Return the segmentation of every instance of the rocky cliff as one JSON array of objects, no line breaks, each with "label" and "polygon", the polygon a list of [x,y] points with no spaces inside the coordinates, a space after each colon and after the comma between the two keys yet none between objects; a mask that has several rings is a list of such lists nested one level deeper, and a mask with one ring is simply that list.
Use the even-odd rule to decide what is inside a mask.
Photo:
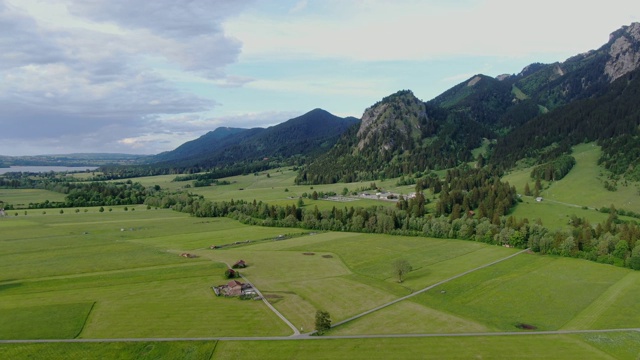
[{"label": "rocky cliff", "polygon": [[604,72],[608,75],[611,82],[628,73],[640,67],[640,23],[633,23],[629,26],[625,26],[610,35],[610,46],[609,53],[610,57],[605,66]]}]

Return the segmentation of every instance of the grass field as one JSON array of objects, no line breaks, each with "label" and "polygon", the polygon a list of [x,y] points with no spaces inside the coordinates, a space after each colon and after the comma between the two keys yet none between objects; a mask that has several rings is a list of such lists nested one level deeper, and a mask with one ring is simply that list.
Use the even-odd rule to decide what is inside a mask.
[{"label": "grass field", "polygon": [[204,342],[177,342],[131,342],[97,343],[53,344],[34,344],[0,345],[0,357],[4,359],[122,359],[141,360],[174,359],[195,360],[212,359],[217,343],[216,341]]},{"label": "grass field", "polygon": [[[53,202],[60,201],[64,201],[64,194],[46,190],[34,189],[0,189],[0,203],[10,204],[17,209],[26,209],[30,203],[41,203],[47,200]],[[20,215],[24,214],[24,210],[19,210]],[[7,205],[0,205],[1,208]],[[12,210],[7,212],[11,214]],[[28,210],[31,211],[38,211],[36,210]]]},{"label": "grass field", "polygon": [[91,358],[132,360],[145,359],[307,359],[393,359],[397,358],[412,359],[604,359],[637,360],[640,349],[640,332],[613,332],[600,334],[502,336],[409,338],[339,339],[315,339],[299,341],[211,341],[137,342],[53,344],[0,344],[0,357],[7,359],[56,359],[60,358],[79,359]]},{"label": "grass field", "polygon": [[[532,196],[522,196],[523,202],[517,205],[511,214],[518,218],[541,219],[544,225],[552,229],[563,228],[567,227],[569,218],[573,215],[587,219],[593,224],[606,221],[608,214],[600,213],[597,209],[615,204],[616,208],[640,212],[639,194],[637,184],[631,183],[625,186],[623,181],[619,182],[618,190],[614,192],[605,191],[603,183],[606,178],[605,171],[597,165],[597,161],[600,156],[601,151],[599,147],[590,143],[576,146],[572,154],[576,160],[576,164],[567,176],[559,181],[548,183],[543,183],[543,190],[540,194],[544,200],[539,204]],[[535,183],[530,177],[532,168],[527,168],[512,171],[502,179],[515,187],[523,195],[526,182],[528,183],[532,191]],[[637,219],[622,217],[622,219],[636,221]]]},{"label": "grass field", "polygon": [[[269,228],[244,225],[226,218],[196,218],[169,210],[149,210],[141,206],[119,207],[100,213],[97,208],[76,209],[46,209],[0,219],[0,339],[82,339],[194,337],[289,336],[293,331],[261,302],[216,297],[210,287],[226,282],[222,275],[227,265],[243,258],[250,266],[241,271],[294,326],[306,332],[313,330],[316,309],[328,310],[335,323],[457,275],[514,254],[517,250],[468,241],[335,232],[308,233],[300,229]],[[330,330],[329,335],[398,334],[450,334],[513,331],[523,334],[514,336],[432,337],[357,339],[313,339],[301,341],[199,341],[38,344],[0,344],[0,358],[32,358],[85,357],[136,359],[175,358],[220,359],[251,358],[494,358],[639,359],[640,332],[534,335],[516,327],[519,323],[535,326],[538,331],[640,328],[640,272],[575,259],[523,254],[470,273],[421,294]],[[294,172],[285,170],[231,178],[232,185],[191,188],[211,200],[255,199],[278,203],[295,203],[302,192],[354,189],[369,184],[338,184],[313,187],[291,185]],[[515,211],[529,214],[529,219],[542,218],[547,226],[564,227],[572,213],[595,222],[606,216],[593,210],[547,201],[537,203],[526,198]],[[576,151],[576,174],[584,173],[597,150],[584,146]],[[402,284],[396,281],[391,263],[396,259],[407,259],[413,268]],[[381,203],[373,200],[344,203],[305,199],[306,206],[325,208]],[[174,177],[142,178],[146,185],[183,186],[170,180]],[[199,255],[191,260],[178,255],[183,251]],[[33,195],[14,193],[15,202]],[[393,189],[395,179],[377,185]],[[232,245],[211,251],[210,245]],[[544,191],[560,189],[561,181]],[[509,174],[517,181],[519,174]]]},{"label": "grass field", "polygon": [[[143,210],[125,212],[115,208],[111,213],[92,212],[25,216],[0,219],[2,253],[0,257],[0,312],[7,321],[0,322],[0,338],[73,338],[197,336],[235,336],[251,334],[286,335],[291,330],[260,302],[216,298],[210,286],[226,282],[223,277],[225,265],[200,258],[188,259],[166,249],[166,244],[178,244],[190,234],[201,235],[206,232],[215,238],[216,229],[223,231],[235,228],[248,236],[247,227],[227,219],[211,223],[167,210]],[[253,235],[265,236],[259,229],[253,228]],[[155,238],[160,238],[158,246],[152,244]]]},{"label": "grass field", "polygon": [[596,208],[607,207],[614,203],[618,208],[640,212],[640,202],[637,201],[639,194],[637,185],[633,183],[625,186],[623,181],[618,182],[618,190],[614,192],[604,190],[603,181],[607,180],[606,173],[597,165],[597,161],[600,156],[600,148],[591,144],[585,144],[574,147],[573,155],[576,159],[576,164],[570,173],[563,180],[554,183],[541,194],[547,198],[558,201]]}]

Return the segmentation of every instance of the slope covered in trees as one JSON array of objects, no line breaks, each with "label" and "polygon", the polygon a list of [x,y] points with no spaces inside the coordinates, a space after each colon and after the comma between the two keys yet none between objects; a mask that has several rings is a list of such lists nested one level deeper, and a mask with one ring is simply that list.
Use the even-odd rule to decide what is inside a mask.
[{"label": "slope covered in trees", "polygon": [[386,97],[365,111],[359,127],[351,129],[342,136],[335,147],[301,170],[296,182],[309,184],[361,181],[393,177],[431,169],[442,169],[456,166],[462,161],[472,160],[471,150],[480,145],[483,137],[490,137],[492,133],[486,126],[468,118],[425,103],[416,98],[412,92],[404,90]]},{"label": "slope covered in trees", "polygon": [[[492,156],[491,161],[506,167],[512,166],[520,159],[529,157],[544,160],[550,160],[569,150],[570,146],[584,142],[597,140],[604,143],[613,144],[611,139],[624,135],[637,136],[637,128],[640,122],[640,70],[636,70],[620,78],[595,97],[575,101],[552,112],[537,117],[499,139]],[[617,156],[608,146],[604,151],[609,160]]]}]

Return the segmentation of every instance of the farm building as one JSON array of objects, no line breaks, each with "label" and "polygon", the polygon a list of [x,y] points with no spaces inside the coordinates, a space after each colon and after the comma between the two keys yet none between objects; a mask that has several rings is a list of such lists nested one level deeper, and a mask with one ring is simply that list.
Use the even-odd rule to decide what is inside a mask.
[{"label": "farm building", "polygon": [[246,262],[243,260],[239,260],[231,267],[235,269],[240,268],[246,268],[247,266]]},{"label": "farm building", "polygon": [[246,295],[255,295],[256,293],[252,286],[250,284],[246,284],[236,280],[231,280],[226,284],[213,287],[213,289],[217,296],[222,296],[230,297]]}]

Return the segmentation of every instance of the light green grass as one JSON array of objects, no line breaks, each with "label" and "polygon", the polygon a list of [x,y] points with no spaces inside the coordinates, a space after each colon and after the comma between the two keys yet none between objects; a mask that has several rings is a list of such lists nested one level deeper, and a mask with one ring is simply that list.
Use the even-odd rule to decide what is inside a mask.
[{"label": "light green grass", "polygon": [[4,359],[97,359],[141,360],[173,359],[192,360],[210,359],[217,344],[216,341],[199,342],[185,341],[176,341],[172,342],[123,342],[101,343],[78,343],[66,344],[62,343],[42,344],[8,344],[0,345],[0,357]]},{"label": "light green grass", "polygon": [[603,183],[606,179],[605,172],[602,168],[597,165],[597,161],[601,153],[601,149],[593,144],[584,144],[574,147],[573,155],[576,159],[576,164],[569,174],[560,181],[553,183],[549,188],[542,192],[542,196],[553,200],[596,208],[607,207],[613,204],[618,208],[640,212],[640,202],[638,201],[638,190],[634,183],[624,187],[623,182],[619,182],[617,191],[611,192],[604,189]]},{"label": "light green grass", "polygon": [[[531,324],[541,330],[555,330],[561,328],[577,316],[611,287],[630,272],[630,270],[575,259],[547,257],[523,254],[509,260],[475,272],[445,284],[418,296],[415,300],[428,306],[473,320],[504,331],[517,330],[515,326],[519,323]],[[639,308],[629,311],[628,316],[638,316]],[[634,292],[635,297],[640,293]]]},{"label": "light green grass", "polygon": [[484,138],[483,138],[481,146],[471,151],[473,159],[475,160],[469,164],[475,164],[475,161],[479,155],[483,155],[483,157],[487,158],[487,154],[489,147],[491,143],[491,140]]},{"label": "light green grass", "polygon": [[[303,230],[253,227],[227,219],[196,218],[167,210],[147,210],[141,205],[128,213],[121,207],[102,213],[91,207],[87,212],[22,216],[0,219],[0,313],[14,311],[23,323],[26,336],[37,336],[33,309],[44,309],[67,304],[95,304],[84,322],[79,338],[271,336],[291,334],[291,330],[261,302],[215,297],[210,287],[227,281],[222,277],[225,266],[243,258],[250,266],[241,270],[296,327],[311,331],[316,309],[328,310],[334,323],[461,273],[513,254],[517,250],[468,241],[351,233],[317,233],[276,241],[275,235]],[[334,329],[332,333],[356,334],[464,332],[514,330],[517,322],[535,325],[538,329],[638,327],[640,312],[635,306],[640,295],[640,277],[629,270],[575,259],[522,255],[451,281],[425,293]],[[215,358],[252,357],[300,358],[304,355],[341,358],[333,352],[317,353],[319,343],[334,344],[350,358],[395,355],[413,356],[413,349],[423,349],[421,355],[459,354],[460,359],[472,356],[499,357],[520,348],[522,357],[552,353],[560,358],[628,358],[629,352],[615,350],[608,342],[631,345],[636,336],[607,334],[603,337],[560,336],[544,337],[550,350],[545,350],[536,336],[471,339],[466,338],[343,340],[319,340],[295,342],[243,342],[241,351],[222,344]],[[400,257],[408,260],[414,269],[400,285],[393,276],[391,263]],[[268,239],[211,251],[207,246],[261,239]],[[80,315],[68,317],[73,329],[78,329]],[[274,185],[288,177],[284,174],[273,174]],[[200,257],[188,259],[178,256],[184,250]],[[2,346],[0,351],[16,350],[15,346]],[[78,335],[65,329],[66,338]],[[458,348],[465,341],[469,349]],[[378,349],[370,353],[362,347]],[[256,352],[244,354],[246,348]]]},{"label": "light green grass", "polygon": [[633,292],[633,288],[640,284],[640,274],[636,272],[631,272],[611,286],[605,291],[594,301],[580,313],[569,322],[562,327],[565,329],[579,329],[592,328],[598,320],[606,320],[598,322],[602,325],[606,324],[607,328],[611,326],[626,327],[632,327],[637,325],[640,313],[636,312],[631,312],[622,317],[618,316],[616,321],[611,322],[608,316],[603,318],[603,314],[610,309],[619,309],[613,304],[624,298],[624,296],[630,292],[635,296],[639,293],[637,289]]},{"label": "light green grass", "polygon": [[[200,219],[167,210],[143,210],[126,212],[114,208],[114,212],[43,215],[3,219],[0,261],[0,310],[19,313],[27,333],[39,334],[36,328],[42,324],[31,309],[45,308],[63,303],[96,303],[79,337],[157,337],[268,335],[288,335],[292,331],[261,302],[217,298],[210,287],[227,282],[223,277],[225,265],[202,258],[190,259],[178,256],[180,252],[189,249],[189,235],[196,237],[204,233],[216,238],[216,229],[231,239],[229,232],[237,228],[239,237],[251,230],[255,234],[264,233],[258,228],[251,228],[228,219]],[[166,246],[179,246],[169,251]],[[180,248],[181,242],[188,246]]]},{"label": "light green grass", "polygon": [[268,359],[382,359],[534,359],[604,359],[637,360],[640,349],[640,332],[616,332],[614,333],[570,335],[543,335],[413,338],[349,339],[317,339],[298,341],[210,341],[168,342],[137,342],[50,344],[0,344],[0,357],[7,359],[56,359],[61,358],[86,359],[90,358],[119,359]]},{"label": "light green grass", "polygon": [[580,207],[564,204],[557,203],[552,200],[546,199],[541,202],[536,202],[534,198],[530,197],[522,197],[523,201],[517,205],[510,215],[514,216],[518,219],[527,218],[532,223],[540,219],[545,227],[551,230],[562,229],[568,228],[570,219],[574,215],[580,218],[586,218],[591,224],[604,223],[607,219],[609,215],[597,211],[593,209],[585,209]]},{"label": "light green grass", "polygon": [[516,98],[520,100],[524,100],[528,98],[528,96],[520,89],[517,86],[513,85],[512,88],[512,94],[517,97]]},{"label": "light green grass", "polygon": [[[41,203],[47,200],[54,202],[64,201],[65,195],[63,194],[51,191],[38,189],[0,189],[0,202],[4,202],[5,206],[10,203],[14,208],[19,209],[19,215],[23,215],[25,207],[26,209],[30,203]],[[15,211],[7,211],[11,214]],[[38,211],[36,210],[27,210],[30,211]]]},{"label": "light green grass", "polygon": [[[311,329],[316,308],[329,311],[335,321],[340,321],[465,271],[510,255],[515,250],[478,243],[462,241],[381,235],[345,233],[321,233],[286,240],[265,242],[236,249],[196,252],[201,256],[230,264],[242,258],[249,263],[249,267],[240,271],[266,294],[268,299],[297,327]],[[400,285],[393,275],[392,260],[405,257],[415,268]],[[381,331],[377,327],[370,327],[370,331]]]},{"label": "light green grass", "polygon": [[[569,220],[572,215],[589,220],[593,224],[600,223],[606,221],[608,216],[595,210],[602,207],[608,207],[613,204],[620,209],[640,211],[640,202],[636,201],[638,197],[638,191],[636,183],[629,183],[625,187],[623,181],[619,182],[618,191],[612,192],[605,190],[603,183],[606,178],[604,169],[597,165],[597,161],[601,153],[600,147],[592,143],[575,146],[572,154],[576,160],[576,164],[569,174],[559,181],[548,183],[543,182],[543,189],[539,195],[545,200],[538,204],[533,197],[522,195],[523,202],[518,204],[511,214],[519,218],[527,218],[531,220],[541,219],[544,225],[551,229],[566,228]],[[530,178],[532,167],[513,171],[503,177],[503,181],[507,181],[516,188],[520,194],[524,194],[524,184],[528,183],[532,192],[536,182]],[[636,220],[629,218],[623,218],[623,220]]]},{"label": "light green grass", "polygon": [[446,333],[461,333],[486,332],[491,330],[482,324],[418,304],[412,301],[403,301],[386,308],[382,311],[378,311],[359,319],[344,324],[331,331],[329,335],[383,334],[407,334]]},{"label": "light green grass", "polygon": [[[220,341],[213,356],[217,359],[392,359],[573,359],[579,360],[588,359],[623,359],[636,360],[640,347],[640,337],[633,333],[600,334],[599,341],[592,337],[584,338],[577,335],[504,336],[476,337],[405,338],[355,339],[324,339],[301,341],[248,341],[239,343]],[[608,340],[627,348],[621,349],[599,345]]]},{"label": "light green grass", "polygon": [[76,337],[81,331],[92,307],[94,303],[80,303],[72,304],[65,303],[61,304],[43,305],[35,306],[0,309],[0,339],[68,339]]}]

